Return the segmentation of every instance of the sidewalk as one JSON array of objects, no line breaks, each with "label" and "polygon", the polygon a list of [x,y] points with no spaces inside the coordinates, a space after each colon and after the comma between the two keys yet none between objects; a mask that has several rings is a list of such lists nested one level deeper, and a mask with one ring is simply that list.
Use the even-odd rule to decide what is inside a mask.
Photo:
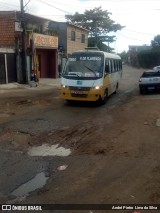
[{"label": "sidewalk", "polygon": [[17,89],[24,89],[39,88],[47,88],[45,89],[55,87],[60,87],[60,83],[61,79],[60,78],[54,79],[47,78],[43,78],[38,82],[38,86],[36,87],[31,87],[30,84],[20,84],[16,82],[12,83],[4,84],[0,84],[0,90],[4,90]]}]

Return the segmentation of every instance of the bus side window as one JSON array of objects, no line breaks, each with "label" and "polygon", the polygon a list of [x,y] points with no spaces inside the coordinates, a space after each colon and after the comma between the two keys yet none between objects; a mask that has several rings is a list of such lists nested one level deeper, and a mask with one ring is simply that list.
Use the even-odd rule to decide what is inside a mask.
[{"label": "bus side window", "polygon": [[122,61],[121,60],[117,61],[119,62],[119,70],[122,70]]},{"label": "bus side window", "polygon": [[122,70],[122,61],[120,61],[120,70]]},{"label": "bus side window", "polygon": [[109,60],[107,58],[105,61],[105,74],[109,74],[110,73]]},{"label": "bus side window", "polygon": [[118,69],[118,61],[116,60],[114,62],[115,70],[117,73]]},{"label": "bus side window", "polygon": [[111,72],[113,73],[115,71],[114,66],[114,61],[112,60],[110,60],[111,64]]},{"label": "bus side window", "polygon": [[119,60],[117,60],[117,70],[120,71]]}]

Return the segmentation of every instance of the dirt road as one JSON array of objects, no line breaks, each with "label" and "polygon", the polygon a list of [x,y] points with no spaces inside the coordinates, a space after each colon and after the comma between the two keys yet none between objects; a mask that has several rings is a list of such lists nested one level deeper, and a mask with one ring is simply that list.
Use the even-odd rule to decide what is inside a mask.
[{"label": "dirt road", "polygon": [[[0,94],[1,98],[0,118],[0,166],[1,170],[0,177],[0,203],[16,203],[53,204],[57,203],[70,204],[160,204],[160,114],[159,110],[160,106],[160,94],[139,95],[138,86],[138,80],[142,71],[125,66],[118,94],[111,96],[107,101],[106,105],[99,107],[88,104],[75,104],[70,105],[63,102],[59,97],[59,89],[49,89],[44,91],[36,90],[18,90],[7,93]],[[63,149],[64,156],[52,156],[52,145],[57,145]],[[91,210],[84,211],[78,210],[69,211],[65,210],[49,211],[50,212],[116,212],[108,210]],[[155,212],[155,210],[149,210],[137,210],[137,212]],[[117,210],[117,212],[134,212],[133,210]],[[43,152],[39,152],[34,148],[40,146]],[[34,188],[35,182],[39,182],[38,186]],[[27,188],[23,187],[25,182]]]}]

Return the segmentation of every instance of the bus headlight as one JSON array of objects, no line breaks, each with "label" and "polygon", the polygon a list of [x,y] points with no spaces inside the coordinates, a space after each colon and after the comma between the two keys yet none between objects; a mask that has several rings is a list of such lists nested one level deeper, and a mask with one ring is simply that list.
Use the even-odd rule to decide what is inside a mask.
[{"label": "bus headlight", "polygon": [[96,90],[100,89],[100,86],[96,86],[95,88]]},{"label": "bus headlight", "polygon": [[96,87],[92,87],[92,89],[97,90],[98,90],[102,87],[98,86],[94,86]]},{"label": "bus headlight", "polygon": [[62,86],[61,84],[62,88],[69,89],[69,86],[63,84]]}]

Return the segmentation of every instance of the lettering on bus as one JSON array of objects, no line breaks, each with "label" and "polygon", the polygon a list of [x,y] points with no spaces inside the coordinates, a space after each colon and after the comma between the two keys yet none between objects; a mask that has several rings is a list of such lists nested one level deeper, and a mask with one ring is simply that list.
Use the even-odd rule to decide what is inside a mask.
[{"label": "lettering on bus", "polygon": [[100,61],[101,59],[101,57],[97,57],[93,56],[95,57],[80,57],[80,60],[84,61],[88,60],[87,61],[93,60],[94,61]]},{"label": "lettering on bus", "polygon": [[68,61],[76,61],[76,58],[69,58]]}]

